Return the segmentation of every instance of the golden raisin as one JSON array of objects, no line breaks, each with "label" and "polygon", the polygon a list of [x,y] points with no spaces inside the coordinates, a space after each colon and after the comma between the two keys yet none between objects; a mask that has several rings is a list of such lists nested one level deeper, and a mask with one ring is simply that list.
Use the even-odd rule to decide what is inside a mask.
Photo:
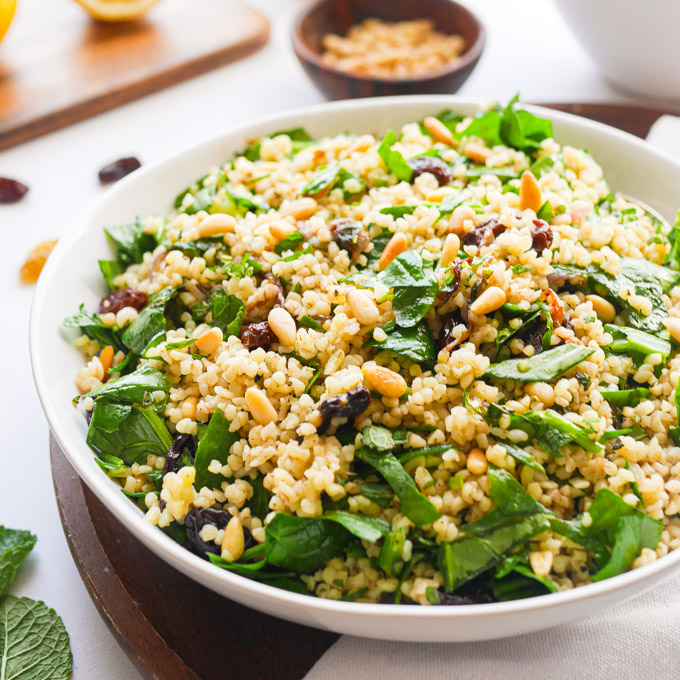
[{"label": "golden raisin", "polygon": [[36,283],[48,257],[57,243],[57,240],[43,242],[31,251],[20,271],[20,275],[22,282],[27,284]]}]

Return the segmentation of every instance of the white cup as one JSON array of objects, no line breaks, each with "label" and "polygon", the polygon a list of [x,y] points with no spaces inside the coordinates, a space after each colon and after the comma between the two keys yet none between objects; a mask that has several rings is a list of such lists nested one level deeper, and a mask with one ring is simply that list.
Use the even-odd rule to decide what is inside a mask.
[{"label": "white cup", "polygon": [[659,98],[680,100],[680,0],[555,0],[557,6],[576,37],[597,64],[607,79],[622,89]]}]

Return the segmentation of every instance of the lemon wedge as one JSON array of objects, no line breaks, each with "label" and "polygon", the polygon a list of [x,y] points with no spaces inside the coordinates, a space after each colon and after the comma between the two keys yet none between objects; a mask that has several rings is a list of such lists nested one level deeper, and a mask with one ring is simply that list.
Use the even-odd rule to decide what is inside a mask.
[{"label": "lemon wedge", "polygon": [[16,0],[0,0],[0,41],[1,41],[8,29],[13,17],[16,7]]},{"label": "lemon wedge", "polygon": [[[132,20],[142,16],[157,0],[75,0],[87,10],[92,17],[100,21],[113,22]],[[4,0],[0,0],[0,5]]]}]

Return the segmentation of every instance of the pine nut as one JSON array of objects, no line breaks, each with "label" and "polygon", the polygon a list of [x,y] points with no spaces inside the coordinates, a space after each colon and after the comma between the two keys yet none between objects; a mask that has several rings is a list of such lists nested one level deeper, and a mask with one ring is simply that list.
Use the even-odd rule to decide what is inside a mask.
[{"label": "pine nut", "polygon": [[269,227],[269,231],[272,237],[278,242],[282,240],[291,234],[296,231],[296,227],[288,222],[282,220],[278,220],[271,223]]},{"label": "pine nut", "polygon": [[470,142],[465,145],[463,152],[466,156],[475,162],[479,164],[485,165],[487,160],[493,155],[493,151],[485,146],[475,142]]},{"label": "pine nut", "polygon": [[460,248],[460,238],[454,233],[449,233],[446,237],[443,246],[440,261],[440,266],[445,267],[451,263],[455,259]]},{"label": "pine nut", "polygon": [[230,562],[234,562],[240,558],[244,551],[244,546],[245,542],[243,528],[240,519],[236,516],[232,516],[225,528],[221,544],[221,554],[222,558]]},{"label": "pine nut", "polygon": [[438,188],[431,192],[426,195],[427,201],[434,202],[438,203],[443,201],[446,198],[456,193],[456,190],[451,187],[447,186],[443,186]]},{"label": "pine nut", "polygon": [[673,338],[676,342],[680,343],[680,318],[674,317],[669,317],[665,322],[666,327],[669,332]]},{"label": "pine nut", "polygon": [[379,270],[382,271],[399,255],[405,251],[407,247],[407,239],[404,233],[400,232],[396,232],[392,237],[385,247],[379,261]]},{"label": "pine nut", "polygon": [[296,334],[297,330],[295,321],[288,311],[281,307],[274,307],[269,313],[268,318],[268,322],[271,329],[283,345],[290,346],[294,345],[296,340]]},{"label": "pine nut", "polygon": [[201,353],[209,355],[214,353],[221,345],[223,338],[223,333],[220,328],[214,327],[203,333],[195,342],[195,346]]},{"label": "pine nut", "polygon": [[467,457],[466,466],[470,473],[476,475],[482,475],[487,471],[488,467],[487,459],[485,453],[480,448],[475,448],[470,451]]},{"label": "pine nut", "polygon": [[538,576],[544,578],[548,576],[551,570],[554,556],[552,552],[548,550],[542,551],[534,551],[530,553],[529,559],[530,565],[534,573]]},{"label": "pine nut", "polygon": [[591,302],[594,311],[600,320],[606,323],[610,323],[613,322],[616,316],[616,309],[609,301],[597,295],[585,295],[585,300]]},{"label": "pine nut", "polygon": [[533,382],[535,383],[530,383],[525,386],[525,391],[527,394],[536,398],[548,407],[553,406],[555,401],[555,396],[553,387],[547,383],[541,382]]},{"label": "pine nut", "polygon": [[181,408],[182,415],[186,418],[195,419],[196,415],[197,408],[198,398],[197,396],[189,396],[183,401]]},{"label": "pine nut", "polygon": [[99,360],[102,366],[105,379],[106,377],[107,371],[111,368],[114,356],[114,349],[111,345],[106,345],[101,351],[99,356]]},{"label": "pine nut", "polygon": [[282,216],[291,216],[298,220],[306,219],[312,216],[317,211],[318,207],[317,203],[312,197],[306,197],[291,202],[279,209],[279,214]]},{"label": "pine nut", "polygon": [[432,136],[436,141],[451,147],[455,147],[456,143],[450,130],[438,119],[432,116],[428,116],[423,119],[423,124],[425,128]]},{"label": "pine nut", "polygon": [[264,425],[278,420],[278,413],[264,392],[255,386],[251,386],[246,390],[245,395],[246,404],[253,417],[259,424]]},{"label": "pine nut", "polygon": [[528,170],[522,173],[519,196],[521,210],[531,210],[535,212],[539,211],[542,202],[541,197],[541,191],[535,176]]},{"label": "pine nut", "polygon": [[497,286],[489,286],[470,306],[470,312],[478,316],[490,313],[500,308],[506,302],[507,298],[505,291]]},{"label": "pine nut", "polygon": [[198,227],[198,232],[200,237],[209,237],[223,234],[234,231],[237,222],[233,216],[221,213],[217,213],[208,216],[201,221]]},{"label": "pine nut", "polygon": [[465,232],[465,222],[470,221],[474,222],[476,214],[470,206],[462,205],[454,209],[449,221],[448,232],[456,234],[460,236]]},{"label": "pine nut", "polygon": [[356,288],[352,288],[347,291],[346,295],[350,310],[359,323],[363,325],[372,325],[378,322],[380,315],[379,309],[373,301],[365,291]]},{"label": "pine nut", "polygon": [[407,384],[404,378],[399,374],[387,368],[370,363],[362,365],[362,372],[367,382],[377,391],[382,395],[388,398],[395,399],[401,397],[405,392],[407,388]]}]

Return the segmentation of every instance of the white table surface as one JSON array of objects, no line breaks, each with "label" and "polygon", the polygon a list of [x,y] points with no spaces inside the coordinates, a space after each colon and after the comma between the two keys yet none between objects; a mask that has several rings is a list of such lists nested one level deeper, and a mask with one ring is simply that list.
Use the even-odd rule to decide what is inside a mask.
[{"label": "white table surface", "polygon": [[[13,587],[13,593],[43,600],[60,613],[70,634],[75,662],[74,679],[136,680],[140,677],[118,646],[94,608],[76,570],[62,532],[54,496],[48,454],[48,430],[33,386],[27,342],[28,320],[33,288],[19,284],[18,271],[28,251],[42,240],[58,238],[102,192],[96,174],[101,165],[125,155],[136,155],[144,162],[152,161],[175,149],[263,113],[319,102],[323,99],[307,79],[293,55],[289,37],[291,18],[302,4],[299,0],[253,0],[252,4],[270,17],[273,32],[269,44],[256,54],[214,72],[0,154],[0,176],[16,177],[31,186],[25,200],[13,206],[0,206],[0,233],[4,264],[0,272],[0,286],[4,320],[0,340],[5,358],[0,374],[5,385],[9,385],[0,414],[2,472],[0,476],[0,525],[31,530],[39,537],[37,545]],[[609,87],[563,23],[549,0],[468,0],[468,4],[486,24],[488,35],[487,50],[460,94],[505,100],[519,90],[526,101],[635,101]]]}]

